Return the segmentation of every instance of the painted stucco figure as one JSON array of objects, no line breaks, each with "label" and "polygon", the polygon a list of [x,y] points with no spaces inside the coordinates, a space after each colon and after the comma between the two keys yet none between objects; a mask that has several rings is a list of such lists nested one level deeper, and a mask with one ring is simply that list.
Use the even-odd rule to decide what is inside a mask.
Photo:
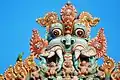
[{"label": "painted stucco figure", "polygon": [[[31,50],[30,56],[29,56],[24,60],[22,60],[22,55],[18,57],[18,59],[14,67],[10,66],[5,72],[4,75],[0,75],[0,80],[5,80],[3,79],[10,80],[60,80],[120,80],[120,63],[115,63],[113,59],[107,56],[106,51],[106,45],[107,47],[106,39],[104,34],[104,30],[102,27],[98,32],[98,33],[96,37],[92,39],[90,37],[91,28],[95,26],[99,23],[100,19],[96,17],[94,17],[90,14],[87,12],[82,12],[78,15],[77,16],[77,11],[73,5],[69,2],[65,4],[65,5],[61,10],[61,14],[59,19],[59,16],[54,12],[50,12],[46,14],[43,18],[39,18],[35,21],[39,24],[44,27],[46,27],[46,39],[42,39],[39,35],[39,34],[38,30],[34,29],[32,34],[32,38],[30,40],[30,52]],[[102,58],[104,62],[100,67],[97,62],[99,58]],[[38,63],[34,60],[39,60],[39,62]]]}]

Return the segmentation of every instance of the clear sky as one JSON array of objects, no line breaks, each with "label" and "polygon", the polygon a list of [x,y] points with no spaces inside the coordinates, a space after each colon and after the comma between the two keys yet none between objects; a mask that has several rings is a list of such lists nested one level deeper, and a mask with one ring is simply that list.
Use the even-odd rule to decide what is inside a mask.
[{"label": "clear sky", "polygon": [[[34,28],[39,30],[41,36],[44,38],[45,34],[45,28],[41,27],[35,22],[36,18],[41,17],[42,17],[48,12],[53,11],[58,13],[59,15],[61,9],[67,1],[68,0],[0,0],[0,73],[3,73],[9,65],[14,65],[17,57],[20,52],[24,52],[24,58],[28,56],[30,52],[29,49],[29,41],[31,37],[32,31]],[[96,27],[92,28],[91,37],[95,37],[99,29],[99,28],[103,27],[105,29],[105,33],[107,40],[108,44],[107,42],[108,49],[107,47],[107,54],[115,60],[116,62],[120,61],[120,51],[119,53],[120,47],[120,0],[71,0],[72,3],[76,8],[78,12],[79,13],[83,11],[87,11],[93,15],[94,16],[102,18],[100,22]]]}]

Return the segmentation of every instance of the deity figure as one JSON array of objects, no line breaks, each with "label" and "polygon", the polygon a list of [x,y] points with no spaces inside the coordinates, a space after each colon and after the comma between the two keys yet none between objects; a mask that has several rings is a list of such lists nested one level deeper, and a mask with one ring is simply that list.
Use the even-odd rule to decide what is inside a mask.
[{"label": "deity figure", "polygon": [[17,61],[14,67],[14,71],[17,77],[17,79],[21,79],[24,80],[26,78],[27,74],[27,72],[24,66],[23,67],[23,63],[22,59],[23,53],[19,54],[19,55],[17,59]]},{"label": "deity figure", "polygon": [[120,78],[120,62],[118,62],[117,67],[116,65],[115,71],[113,71],[112,75],[111,75],[114,80],[119,80]]},{"label": "deity figure", "polygon": [[50,62],[52,63],[48,64],[48,71],[46,73],[48,77],[48,78],[52,78],[56,77],[57,73],[56,71],[57,69],[56,64],[54,62]]},{"label": "deity figure", "polygon": [[85,62],[87,61],[82,61],[79,67],[80,71],[79,70],[79,75],[80,75],[84,76],[88,74],[88,71],[89,63]]},{"label": "deity figure", "polygon": [[71,59],[65,58],[65,60],[63,64],[63,72],[62,70],[63,74],[63,78],[65,78],[65,80],[68,80],[72,78],[74,73],[73,63]]},{"label": "deity figure", "polygon": [[39,73],[40,69],[38,66],[34,66],[36,67],[33,67],[30,74],[31,74],[30,77],[34,80],[41,80],[41,77]]},{"label": "deity figure", "polygon": [[29,55],[31,56],[27,56],[29,57],[25,59],[23,63],[23,65],[27,71],[27,72],[31,72],[32,68],[33,68],[37,65],[36,64],[34,60],[34,55]]},{"label": "deity figure", "polygon": [[11,66],[5,71],[4,75],[6,80],[15,80],[17,76],[15,74],[13,70],[13,67]]},{"label": "deity figure", "polygon": [[14,71],[17,76],[18,79],[25,79],[27,75],[27,72],[24,66],[23,67],[23,62],[21,61],[17,61],[16,65],[14,67]]}]

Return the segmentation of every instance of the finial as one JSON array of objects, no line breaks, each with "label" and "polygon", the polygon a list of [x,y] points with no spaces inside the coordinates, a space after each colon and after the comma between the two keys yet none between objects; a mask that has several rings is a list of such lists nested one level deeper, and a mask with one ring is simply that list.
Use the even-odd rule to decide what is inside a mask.
[{"label": "finial", "polygon": [[68,0],[67,4],[71,4],[71,2],[72,1]]}]

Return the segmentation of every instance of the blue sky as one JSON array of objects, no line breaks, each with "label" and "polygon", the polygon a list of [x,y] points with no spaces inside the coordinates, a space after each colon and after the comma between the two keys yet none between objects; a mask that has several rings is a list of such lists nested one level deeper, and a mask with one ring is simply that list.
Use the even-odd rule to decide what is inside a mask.
[{"label": "blue sky", "polygon": [[[59,15],[61,9],[67,1],[68,0],[0,0],[0,46],[0,73],[3,73],[9,65],[14,65],[17,57],[20,52],[24,52],[24,58],[28,56],[30,52],[29,49],[29,41],[31,37],[32,31],[32,29],[38,29],[40,33],[40,34],[44,39],[45,33],[45,28],[41,27],[35,22],[36,18],[41,17],[42,17],[48,12],[53,11],[58,13]],[[105,29],[105,33],[107,40],[108,44],[107,42],[108,49],[107,47],[107,54],[111,57],[117,62],[120,61],[120,52],[119,54],[120,46],[120,8],[120,1],[118,0],[70,0],[72,3],[76,8],[78,12],[79,13],[83,11],[87,11],[91,13],[94,16],[102,18],[100,22],[96,27],[92,28],[91,35],[91,37],[95,37],[99,29],[99,28],[103,27]]]}]

